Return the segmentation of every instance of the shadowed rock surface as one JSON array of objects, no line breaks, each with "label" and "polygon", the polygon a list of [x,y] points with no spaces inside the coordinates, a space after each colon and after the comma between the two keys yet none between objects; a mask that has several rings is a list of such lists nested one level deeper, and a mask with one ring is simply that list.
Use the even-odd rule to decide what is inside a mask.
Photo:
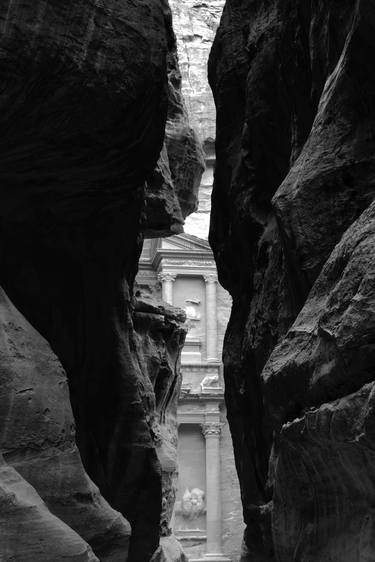
[{"label": "shadowed rock surface", "polygon": [[270,413],[276,427],[293,416],[294,412],[318,405],[325,401],[347,395],[373,380],[375,356],[375,206],[374,202],[347,231],[328,259],[312,289],[301,312],[281,343],[274,350],[262,373]]},{"label": "shadowed rock surface", "polygon": [[162,479],[162,504],[160,522],[160,533],[161,539],[159,548],[152,559],[156,562],[185,562],[186,558],[183,553],[181,545],[173,535],[170,525],[176,497],[178,472],[177,457],[177,405],[182,381],[180,367],[180,356],[187,330],[184,325],[186,317],[183,311],[152,299],[138,300],[134,319],[138,340],[139,350],[138,354],[144,370],[148,373],[154,392],[155,404],[150,410],[153,414],[150,420],[150,424],[161,469]]},{"label": "shadowed rock surface", "polygon": [[68,560],[80,562],[91,562],[98,561],[97,557],[93,555],[91,548],[71,529],[49,511],[33,488],[11,467],[6,465],[1,458],[0,469],[0,487],[1,493],[0,508],[1,536],[2,541],[1,548],[2,560],[28,561],[32,562],[38,560],[44,562]]},{"label": "shadowed rock surface", "polygon": [[[375,47],[375,9],[369,0],[307,3],[297,0],[250,1],[228,0],[210,57],[209,74],[217,108],[217,159],[210,238],[217,261],[221,283],[233,294],[233,309],[226,336],[224,355],[227,405],[242,493],[246,528],[242,560],[320,562],[324,560],[355,562],[375,558],[372,510],[374,483],[370,473],[372,412],[367,384],[374,380],[375,283],[373,201],[375,193],[375,79],[371,70]],[[346,506],[352,502],[359,508],[352,511],[350,524]]]},{"label": "shadowed rock surface", "polygon": [[[133,321],[135,304],[132,289],[142,242],[142,230],[147,230],[146,183],[152,177],[163,146],[168,114],[178,124],[175,135],[167,134],[168,166],[166,177],[182,185],[183,193],[165,195],[162,188],[156,217],[149,213],[147,219],[153,232],[170,233],[175,220],[170,214],[184,216],[196,206],[194,192],[201,168],[201,153],[184,116],[178,81],[167,80],[170,58],[175,61],[175,44],[168,4],[163,0],[50,2],[30,1],[0,5],[0,74],[2,78],[0,176],[0,283],[6,293],[2,293],[1,330],[3,334],[1,412],[5,434],[1,443],[6,462],[31,484],[47,508],[35,507],[46,520],[49,507],[52,527],[60,517],[61,534],[77,546],[65,552],[66,560],[90,560],[89,547],[72,529],[80,534],[101,560],[148,562],[159,545],[163,476],[153,424],[156,404],[152,376],[143,358]],[[171,164],[173,154],[180,154],[185,143],[186,163],[194,162],[190,170]],[[0,540],[0,558],[7,556],[13,539],[10,526],[7,542]],[[59,559],[60,553],[47,541],[45,560]],[[169,354],[179,352],[172,329]],[[64,370],[67,376],[76,430],[75,434]],[[25,520],[24,541],[26,549],[29,526]],[[168,372],[175,384],[179,369]]]},{"label": "shadowed rock surface", "polygon": [[[7,491],[11,482],[18,499],[18,481],[21,487],[17,515],[8,512],[9,523],[6,531],[2,530],[0,552],[6,561],[16,555],[17,560],[37,560],[37,553],[28,542],[28,525],[33,525],[34,510],[46,525],[61,530],[62,534],[77,544],[82,543],[72,529],[93,546],[101,560],[116,561],[124,560],[129,544],[130,526],[122,516],[111,508],[85,473],[75,441],[75,426],[69,400],[68,383],[64,370],[47,343],[30,325],[10,302],[4,292],[0,288],[0,354],[1,360],[0,389],[1,448],[4,460],[1,470],[6,478],[0,481]],[[35,531],[46,542],[41,551],[46,560],[51,560],[54,552],[50,547],[58,549],[54,556],[64,556],[64,538],[59,539],[46,530],[43,536],[43,525],[40,521],[35,527]],[[17,516],[23,521],[22,542],[19,544],[15,533]],[[56,517],[48,523],[47,506]],[[30,499],[30,511],[28,515],[27,506]],[[68,547],[65,555],[70,559]],[[58,524],[57,516],[62,520]]]},{"label": "shadowed rock surface", "polygon": [[277,477],[275,481],[273,516],[273,530],[279,560],[329,560],[334,562],[369,561],[374,560],[374,498],[375,482],[372,468],[374,461],[374,383],[363,387],[356,393],[336,401],[328,403],[283,427],[280,437],[280,451],[277,463]]},{"label": "shadowed rock surface", "polygon": [[181,543],[172,535],[170,536],[162,537],[160,541],[160,545],[157,551],[150,562],[188,562],[188,559],[182,550]]}]

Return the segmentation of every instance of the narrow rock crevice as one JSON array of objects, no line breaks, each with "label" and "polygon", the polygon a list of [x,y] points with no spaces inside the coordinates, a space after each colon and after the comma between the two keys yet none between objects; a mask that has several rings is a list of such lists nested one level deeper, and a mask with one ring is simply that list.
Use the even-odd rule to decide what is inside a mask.
[{"label": "narrow rock crevice", "polygon": [[[159,454],[165,440],[176,448],[175,393],[162,388],[157,400],[164,404],[163,423],[158,420],[151,368],[142,348],[142,339],[154,340],[149,353],[162,357],[177,394],[179,375],[177,358],[181,348],[183,318],[160,309],[162,319],[160,335],[137,333],[137,306],[134,302],[133,287],[144,233],[155,237],[179,232],[185,216],[196,208],[197,190],[203,168],[202,149],[189,123],[182,99],[175,41],[168,2],[158,0],[136,0],[128,4],[110,0],[105,6],[93,1],[64,2],[29,1],[0,7],[0,71],[2,78],[1,116],[2,130],[0,210],[1,358],[2,388],[0,406],[3,430],[1,448],[7,463],[2,474],[34,487],[32,508],[42,522],[50,517],[51,533],[47,536],[43,554],[33,546],[40,536],[40,526],[34,527],[20,496],[18,513],[25,518],[22,542],[14,543],[15,526],[7,525],[0,546],[0,558],[11,556],[18,560],[60,560],[56,539],[67,560],[87,560],[148,562],[158,549],[164,489],[164,460]],[[173,497],[167,502],[170,514]]]}]

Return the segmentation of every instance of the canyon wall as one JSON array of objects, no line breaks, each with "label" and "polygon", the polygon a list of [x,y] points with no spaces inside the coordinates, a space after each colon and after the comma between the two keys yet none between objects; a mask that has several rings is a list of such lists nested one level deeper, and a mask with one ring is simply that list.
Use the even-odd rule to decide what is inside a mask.
[{"label": "canyon wall", "polygon": [[[187,216],[197,210],[198,204],[198,196],[201,179],[205,166],[202,142],[198,135],[196,125],[193,121],[191,113],[187,110],[186,103],[187,99],[183,92],[183,76],[180,70],[180,58],[177,52],[177,41],[173,34],[167,55],[168,93],[168,106],[166,127],[163,145],[157,164],[153,172],[146,182],[146,200],[143,230],[146,237],[150,238],[173,235],[183,232],[183,226]],[[168,22],[172,25],[171,17],[168,13]]]},{"label": "canyon wall", "polygon": [[2,493],[0,559],[17,561],[90,560],[149,562],[155,551],[162,560],[158,536],[164,535],[165,553],[177,548],[169,532],[176,439],[174,412],[179,380],[179,353],[184,339],[183,315],[165,310],[147,309],[133,298],[133,285],[144,232],[165,236],[181,228],[183,217],[196,208],[196,192],[203,166],[201,148],[188,122],[181,96],[174,35],[169,7],[164,0],[121,2],[27,0],[21,3],[5,3],[0,8],[1,141],[0,162],[0,283],[1,449],[0,486]]},{"label": "canyon wall", "polygon": [[371,0],[332,0],[307,3],[300,0],[227,0],[209,61],[209,76],[217,109],[216,166],[210,236],[222,285],[232,293],[233,305],[224,345],[226,398],[241,489],[246,529],[244,537],[242,561],[268,562],[357,562],[375,559],[373,500],[375,484],[372,472],[375,420],[373,406],[375,354],[375,250],[374,227],[375,165],[375,82],[372,63],[375,52],[375,10]]},{"label": "canyon wall", "polygon": [[180,68],[182,77],[182,91],[191,125],[197,133],[202,143],[214,142],[216,130],[215,123],[216,112],[212,93],[207,78],[207,62],[211,48],[220,19],[225,0],[213,0],[209,2],[202,2],[198,0],[170,0],[170,4],[173,15],[173,26],[176,34]]},{"label": "canyon wall", "polygon": [[214,143],[216,132],[216,112],[212,93],[208,82],[207,71],[207,63],[210,51],[220,19],[225,0],[212,0],[208,2],[202,2],[198,0],[169,0],[173,16],[173,26],[176,33],[179,63],[182,80],[182,91],[189,120],[204,148],[206,163],[206,167],[199,190],[199,205],[197,211],[188,217],[185,223],[185,232],[207,239],[208,235],[211,205],[211,196],[213,180],[213,172],[215,156]]}]

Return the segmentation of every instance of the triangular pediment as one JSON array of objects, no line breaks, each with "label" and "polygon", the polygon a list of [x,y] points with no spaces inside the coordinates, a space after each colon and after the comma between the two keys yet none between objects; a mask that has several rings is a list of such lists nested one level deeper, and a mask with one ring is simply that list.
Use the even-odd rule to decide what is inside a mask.
[{"label": "triangular pediment", "polygon": [[140,260],[140,264],[149,264],[154,263],[155,267],[155,260],[161,259],[167,255],[171,257],[172,255],[176,257],[186,255],[192,257],[191,255],[197,253],[197,258],[203,259],[214,260],[212,252],[207,240],[202,239],[190,234],[183,233],[169,237],[149,240],[145,240]]},{"label": "triangular pediment", "polygon": [[211,250],[207,240],[205,240],[192,235],[183,233],[183,234],[176,235],[168,238],[160,239],[159,249],[164,250],[175,250],[206,251],[211,253]]}]

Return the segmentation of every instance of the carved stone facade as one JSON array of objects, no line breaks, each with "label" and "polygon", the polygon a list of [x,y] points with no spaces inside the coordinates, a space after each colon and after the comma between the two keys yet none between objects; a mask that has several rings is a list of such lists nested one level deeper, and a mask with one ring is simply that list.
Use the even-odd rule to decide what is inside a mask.
[{"label": "carved stone facade", "polygon": [[182,234],[166,239],[145,240],[137,278],[137,289],[143,298],[160,298],[172,305],[184,309],[186,314],[188,332],[182,354],[181,364],[183,379],[178,408],[179,440],[178,448],[179,466],[179,476],[176,506],[172,522],[174,533],[181,542],[190,562],[203,560],[220,561],[239,560],[238,546],[241,541],[243,529],[240,497],[233,457],[231,439],[225,417],[224,394],[221,357],[224,335],[231,304],[229,295],[218,283],[215,262],[207,241],[188,234]]}]

